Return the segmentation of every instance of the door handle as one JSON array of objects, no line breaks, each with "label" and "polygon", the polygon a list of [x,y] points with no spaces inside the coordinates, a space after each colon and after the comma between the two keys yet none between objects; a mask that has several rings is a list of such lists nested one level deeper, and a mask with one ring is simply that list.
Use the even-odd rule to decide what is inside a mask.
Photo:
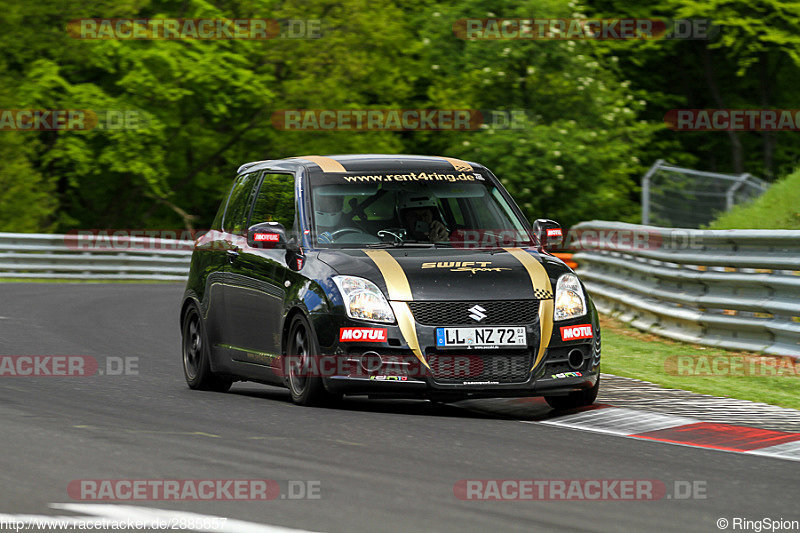
[{"label": "door handle", "polygon": [[235,250],[227,250],[226,253],[229,262],[232,263],[239,257],[239,252]]}]

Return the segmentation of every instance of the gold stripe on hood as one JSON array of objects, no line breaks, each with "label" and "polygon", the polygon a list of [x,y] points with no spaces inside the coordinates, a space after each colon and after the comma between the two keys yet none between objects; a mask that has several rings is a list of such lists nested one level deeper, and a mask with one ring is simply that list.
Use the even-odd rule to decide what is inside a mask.
[{"label": "gold stripe on hood", "polygon": [[413,300],[409,283],[404,271],[398,262],[385,250],[364,250],[365,254],[375,263],[384,279],[387,289],[390,302],[402,334],[406,342],[420,362],[426,367],[430,368],[420,349],[414,319],[407,302]]},{"label": "gold stripe on hood", "polygon": [[409,301],[413,300],[409,283],[404,271],[398,262],[385,250],[364,250],[365,254],[374,262],[380,271],[385,281],[388,291],[389,300],[396,301]]},{"label": "gold stripe on hood", "polygon": [[540,345],[538,354],[533,366],[534,369],[543,358],[551,338],[553,329],[554,301],[551,297],[550,299],[540,300],[539,312],[540,334]]},{"label": "gold stripe on hood", "polygon": [[423,365],[429,369],[431,368],[426,361],[420,349],[415,325],[415,321],[407,302],[401,302],[391,301],[390,304],[391,305],[404,338],[414,354]]},{"label": "gold stripe on hood", "polygon": [[539,311],[540,339],[539,351],[533,365],[533,369],[541,362],[548,347],[552,335],[554,310],[553,291],[549,277],[543,265],[526,251],[520,248],[503,248],[517,259],[527,271],[532,282],[534,297],[540,300]]}]

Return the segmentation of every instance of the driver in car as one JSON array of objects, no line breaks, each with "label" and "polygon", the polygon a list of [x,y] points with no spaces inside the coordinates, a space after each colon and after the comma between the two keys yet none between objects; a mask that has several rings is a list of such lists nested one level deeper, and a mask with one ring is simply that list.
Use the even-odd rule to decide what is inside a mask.
[{"label": "driver in car", "polygon": [[403,217],[403,221],[410,235],[413,239],[421,241],[440,242],[449,240],[449,232],[443,223],[434,216],[434,206],[427,205],[415,207],[404,210]]},{"label": "driver in car", "polygon": [[333,237],[332,233],[339,228],[342,220],[342,197],[338,196],[318,196],[315,201],[316,209],[314,213],[317,227],[320,232],[317,239],[321,243],[333,243]]}]

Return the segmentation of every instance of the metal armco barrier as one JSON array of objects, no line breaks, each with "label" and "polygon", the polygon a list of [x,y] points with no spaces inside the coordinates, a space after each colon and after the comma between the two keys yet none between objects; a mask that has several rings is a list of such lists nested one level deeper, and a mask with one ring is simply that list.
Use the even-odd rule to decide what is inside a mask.
[{"label": "metal armco barrier", "polygon": [[572,257],[578,264],[578,272],[599,310],[612,315],[640,329],[675,339],[726,348],[800,357],[800,230],[703,230],[668,228],[591,220],[574,226],[567,235],[567,245],[578,252]]},{"label": "metal armco barrier", "polygon": [[0,278],[86,279],[146,280],[184,281],[188,275],[193,243],[189,241],[182,241],[142,237],[130,237],[104,240],[98,239],[90,242],[75,235],[11,233],[0,233]]},{"label": "metal armco barrier", "polygon": [[[599,310],[616,316],[640,329],[675,339],[726,348],[800,357],[800,230],[700,230],[667,228],[601,221],[593,221],[575,225],[567,235],[567,245],[578,251],[573,256],[577,270]],[[156,280],[185,281],[189,271],[192,242],[134,237],[105,244],[101,241],[83,242],[74,235],[0,233],[0,278]]]}]

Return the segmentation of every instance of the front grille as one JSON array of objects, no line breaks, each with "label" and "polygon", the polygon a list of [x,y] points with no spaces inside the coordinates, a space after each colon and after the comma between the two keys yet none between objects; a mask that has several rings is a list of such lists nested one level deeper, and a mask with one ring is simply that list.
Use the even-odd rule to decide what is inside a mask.
[{"label": "front grille", "polygon": [[500,353],[496,350],[473,350],[468,353],[453,354],[443,351],[429,350],[426,356],[434,380],[442,384],[473,382],[523,383],[529,379],[532,362],[531,352]]},{"label": "front grille", "polygon": [[[539,306],[539,300],[507,300],[503,301],[417,301],[408,303],[417,323],[430,326],[488,325],[500,325],[529,324],[535,322],[538,314]],[[486,317],[479,321],[470,318],[470,309],[477,305],[481,306]]]}]

